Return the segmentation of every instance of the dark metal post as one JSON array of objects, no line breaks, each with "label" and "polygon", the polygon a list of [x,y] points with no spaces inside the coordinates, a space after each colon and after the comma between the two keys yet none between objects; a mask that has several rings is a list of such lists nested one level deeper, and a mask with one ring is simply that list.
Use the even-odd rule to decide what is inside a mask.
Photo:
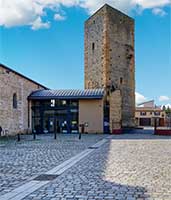
[{"label": "dark metal post", "polygon": [[82,126],[82,124],[80,124],[81,130],[80,132],[79,130],[79,141],[81,138]]},{"label": "dark metal post", "polygon": [[156,134],[157,126],[157,118],[154,118],[154,134]]},{"label": "dark metal post", "polygon": [[21,140],[20,135],[18,132],[17,137],[17,141],[19,142]]},{"label": "dark metal post", "polygon": [[79,132],[79,140],[81,140],[81,132]]},{"label": "dark metal post", "polygon": [[1,125],[0,127],[0,137],[2,133],[2,130],[3,132]]},{"label": "dark metal post", "polygon": [[81,138],[83,132],[84,134],[84,124],[80,124],[81,130],[79,133],[79,141]]},{"label": "dark metal post", "polygon": [[58,132],[57,128],[58,129],[57,125],[57,121],[55,120],[54,126],[55,124],[54,133],[54,138],[56,141],[57,137],[57,130]]},{"label": "dark metal post", "polygon": [[54,139],[56,140],[57,139],[57,135],[55,130],[54,135]]},{"label": "dark metal post", "polygon": [[35,141],[36,137],[36,131],[33,131],[33,138]]}]

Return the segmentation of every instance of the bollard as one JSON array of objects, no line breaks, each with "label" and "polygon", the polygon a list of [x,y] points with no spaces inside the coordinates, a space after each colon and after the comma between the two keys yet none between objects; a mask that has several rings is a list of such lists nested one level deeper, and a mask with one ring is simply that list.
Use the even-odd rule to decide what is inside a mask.
[{"label": "bollard", "polygon": [[54,133],[54,139],[56,140],[57,139],[57,135],[55,131]]},{"label": "bollard", "polygon": [[36,137],[36,132],[34,130],[33,134],[33,138],[35,141]]},{"label": "bollard", "polygon": [[17,136],[17,140],[19,143],[20,139],[20,134],[18,132]]},{"label": "bollard", "polygon": [[154,122],[154,134],[156,134],[157,126],[157,119],[155,117]]},{"label": "bollard", "polygon": [[79,140],[81,140],[81,132],[79,132]]},{"label": "bollard", "polygon": [[79,140],[80,140],[82,135],[84,132],[85,124],[81,124],[80,127],[81,127],[81,131],[79,133]]}]

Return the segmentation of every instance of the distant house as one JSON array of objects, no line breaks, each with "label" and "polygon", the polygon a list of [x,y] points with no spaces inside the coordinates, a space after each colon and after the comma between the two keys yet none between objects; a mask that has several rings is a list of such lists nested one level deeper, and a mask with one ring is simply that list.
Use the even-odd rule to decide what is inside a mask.
[{"label": "distant house", "polygon": [[154,126],[154,123],[156,117],[158,120],[158,126],[165,126],[166,113],[165,113],[160,106],[156,106],[153,100],[139,104],[136,108],[135,116],[136,118],[136,125],[140,127],[153,126]]}]

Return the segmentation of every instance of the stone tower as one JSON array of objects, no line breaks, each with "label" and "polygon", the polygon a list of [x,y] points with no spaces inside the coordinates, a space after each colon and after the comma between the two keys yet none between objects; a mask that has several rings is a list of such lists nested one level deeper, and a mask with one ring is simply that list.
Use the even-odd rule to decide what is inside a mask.
[{"label": "stone tower", "polygon": [[110,131],[118,129],[122,127],[134,127],[135,103],[135,74],[134,39],[134,20],[128,16],[106,4],[100,9],[85,22],[85,88],[88,89],[100,88],[104,88],[106,92],[106,97],[105,101],[109,108],[109,113]]}]

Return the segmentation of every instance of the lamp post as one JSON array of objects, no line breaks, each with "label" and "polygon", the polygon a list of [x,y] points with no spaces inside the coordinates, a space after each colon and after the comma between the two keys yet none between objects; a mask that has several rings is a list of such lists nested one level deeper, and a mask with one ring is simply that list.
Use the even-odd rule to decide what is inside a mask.
[{"label": "lamp post", "polygon": [[154,134],[156,134],[158,123],[159,117],[153,117],[154,121]]}]

